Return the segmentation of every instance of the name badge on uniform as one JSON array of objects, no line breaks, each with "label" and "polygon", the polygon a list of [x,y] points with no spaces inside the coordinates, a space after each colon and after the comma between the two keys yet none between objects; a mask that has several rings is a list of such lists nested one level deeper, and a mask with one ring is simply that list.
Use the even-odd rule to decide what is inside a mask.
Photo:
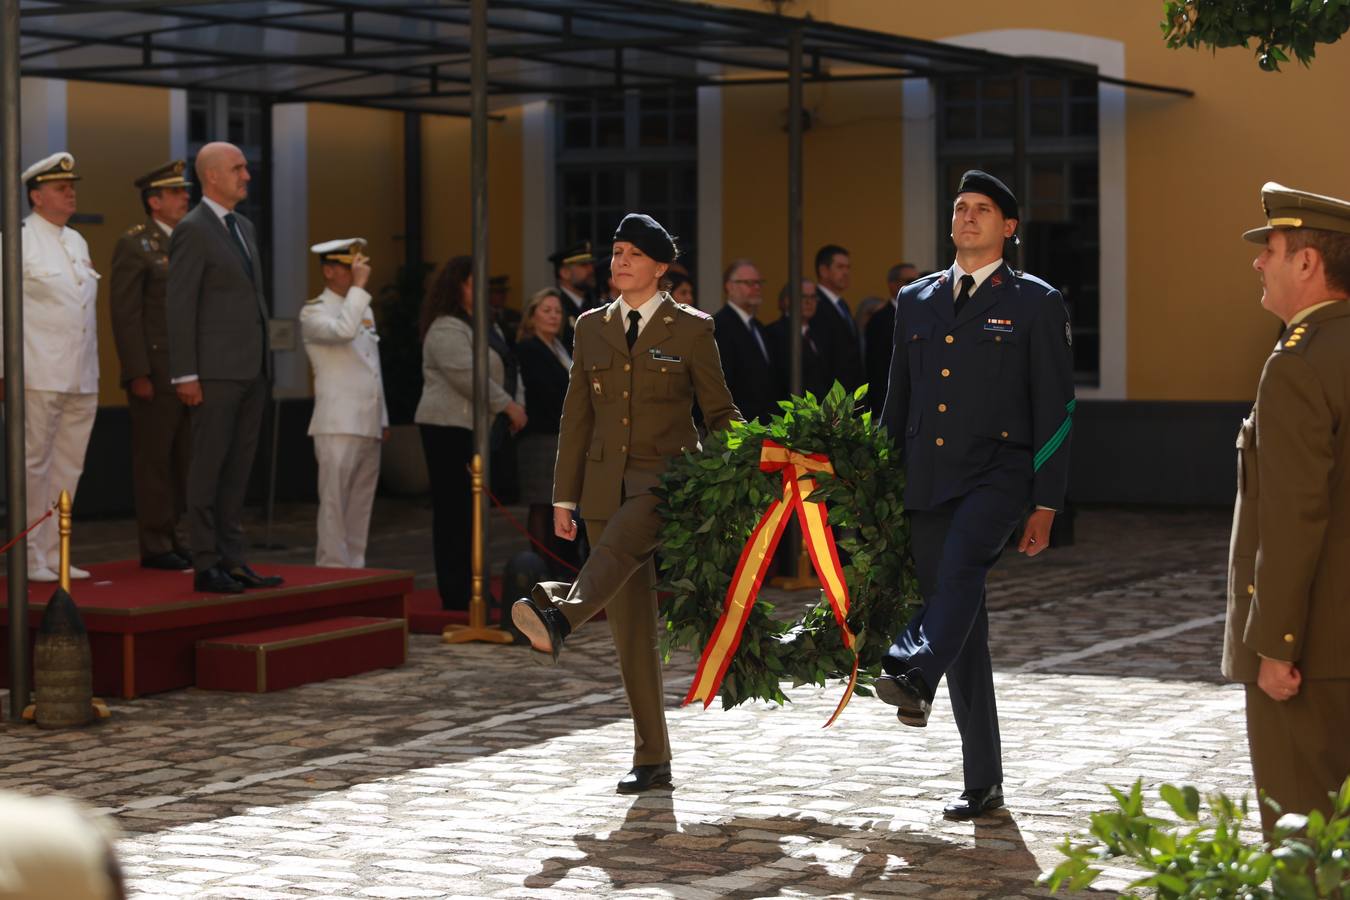
[{"label": "name badge on uniform", "polygon": [[1012,320],[995,318],[988,318],[984,324],[984,330],[1010,334],[1014,332],[1014,324]]},{"label": "name badge on uniform", "polygon": [[652,348],[649,352],[652,359],[658,361],[672,362],[679,363],[683,361],[681,356],[677,355],[669,355],[656,348]]}]

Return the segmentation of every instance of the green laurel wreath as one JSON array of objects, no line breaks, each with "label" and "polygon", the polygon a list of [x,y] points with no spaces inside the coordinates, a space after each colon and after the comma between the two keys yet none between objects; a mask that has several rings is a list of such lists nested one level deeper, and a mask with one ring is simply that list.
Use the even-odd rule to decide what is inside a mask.
[{"label": "green laurel wreath", "polygon": [[[866,694],[888,646],[920,602],[908,549],[908,527],[903,515],[904,473],[887,433],[873,426],[871,413],[856,411],[867,390],[865,384],[850,396],[837,382],[820,402],[811,394],[780,402],[783,411],[768,424],[740,423],[708,437],[701,452],[675,458],[657,490],[664,523],[660,543],[660,589],[674,595],[664,606],[668,618],[661,648],[666,660],[676,647],[701,653],[720,616],[728,588],[746,540],[772,501],[782,494],[782,475],[759,470],[761,447],[765,437],[802,453],[826,453],[836,474],[819,476],[812,500],[825,501],[838,546],[849,561],[844,569],[851,599],[848,623],[859,644],[859,693]],[[721,687],[723,708],[731,708],[753,698],[776,703],[788,702],[780,683],[824,685],[828,678],[848,678],[854,664],[824,594],[816,604],[795,622],[774,614],[773,605],[757,598]]]}]

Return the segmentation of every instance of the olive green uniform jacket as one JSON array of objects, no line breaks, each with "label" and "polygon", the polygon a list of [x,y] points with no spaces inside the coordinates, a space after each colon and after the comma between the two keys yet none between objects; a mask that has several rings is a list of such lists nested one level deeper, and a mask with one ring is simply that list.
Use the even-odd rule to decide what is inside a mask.
[{"label": "olive green uniform jacket", "polygon": [[[1228,607],[1222,670],[1226,677],[1246,684],[1247,727],[1255,784],[1287,812],[1331,811],[1328,796],[1350,773],[1350,655],[1343,646],[1350,631],[1350,302],[1337,302],[1313,311],[1305,320],[1286,329],[1262,371],[1255,406],[1238,433],[1238,488],[1230,551]],[[1294,663],[1302,677],[1296,696],[1276,701],[1256,685],[1262,657]],[[1277,815],[1262,803],[1260,811],[1267,834],[1273,829]]]},{"label": "olive green uniform jacket", "polygon": [[668,294],[629,351],[620,301],[584,313],[577,321],[570,380],[563,407],[554,484],[554,503],[578,503],[585,518],[609,519],[624,498],[648,493],[675,454],[699,449],[698,436],[691,415],[691,403],[697,399],[709,429],[720,430],[741,417],[726,386],[714,334],[714,320],[704,312],[678,304]]}]

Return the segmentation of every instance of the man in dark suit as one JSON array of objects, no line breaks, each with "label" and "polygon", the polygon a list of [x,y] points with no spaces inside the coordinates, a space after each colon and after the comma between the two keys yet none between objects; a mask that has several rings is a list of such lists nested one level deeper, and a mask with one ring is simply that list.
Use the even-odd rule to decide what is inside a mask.
[{"label": "man in dark suit", "polygon": [[1027,517],[1018,550],[1032,557],[1047,549],[1055,511],[1063,508],[1068,476],[1069,437],[1075,405],[1070,325],[1061,293],[1039,279],[1011,270],[1003,260],[1005,242],[1016,235],[1018,201],[1004,184],[974,169],[963,176],[954,198],[951,236],[958,252],[952,268],[909,284],[899,294],[894,336],[895,345],[882,421],[903,452],[906,474],[904,504],[909,518],[912,552],[924,604],[882,659],[885,673],[876,683],[877,697],[894,706],[903,725],[925,726],[936,687],[945,674],[954,714],[962,739],[965,792],[943,811],[950,818],[971,818],[1003,805],[1001,749],[988,640],[985,581],[1012,534]]},{"label": "man in dark suit", "polygon": [[217,593],[238,593],[249,587],[271,587],[282,583],[280,576],[262,577],[245,562],[241,515],[271,375],[262,269],[253,224],[233,210],[247,195],[250,178],[244,154],[232,144],[217,142],[205,145],[198,153],[195,167],[204,198],[174,229],[169,248],[170,262],[167,296],[170,376],[181,401],[191,409],[192,457],[187,500],[196,590]]},{"label": "man in dark suit", "polygon": [[776,402],[786,396],[785,385],[771,353],[769,341],[755,314],[762,302],[763,277],[749,259],[736,259],[724,270],[724,294],[727,304],[714,316],[715,336],[727,385],[738,408],[747,421],[758,420],[766,424],[777,409]]},{"label": "man in dark suit", "polygon": [[866,377],[869,385],[868,402],[875,416],[880,416],[884,402],[892,352],[895,314],[899,290],[917,278],[919,270],[911,263],[900,263],[888,269],[887,278],[888,302],[874,313],[867,323],[864,334]]},{"label": "man in dark suit", "polygon": [[828,243],[817,252],[815,266],[819,300],[812,331],[824,359],[830,383],[837,379],[850,393],[863,382],[863,362],[858,330],[850,308],[843,298],[851,283],[851,267],[849,253],[844,247]]},{"label": "man in dark suit", "polygon": [[185,178],[186,162],[180,159],[159,167],[136,181],[148,219],[130,229],[119,239],[112,257],[110,296],[113,332],[128,398],[133,452],[133,485],[142,567],[180,571],[192,566],[185,517],[191,439],[188,410],[179,400],[169,381],[166,296],[170,234],[188,212],[190,183]]},{"label": "man in dark suit", "polygon": [[[814,282],[804,279],[802,283],[802,321],[799,339],[802,343],[802,361],[801,386],[802,394],[811,393],[818,398],[822,398],[832,385],[832,381],[828,378],[824,360],[812,330],[818,304],[817,288]],[[781,316],[766,328],[770,348],[780,373],[783,400],[790,396],[790,374],[789,370],[791,347],[788,286],[784,285],[777,299]]]}]

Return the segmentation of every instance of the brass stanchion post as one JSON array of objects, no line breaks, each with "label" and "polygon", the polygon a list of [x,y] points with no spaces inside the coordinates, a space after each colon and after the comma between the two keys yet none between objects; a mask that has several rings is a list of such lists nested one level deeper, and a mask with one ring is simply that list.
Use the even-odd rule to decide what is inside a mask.
[{"label": "brass stanchion post", "polygon": [[483,467],[481,455],[475,454],[472,461],[471,480],[473,527],[471,556],[472,562],[471,594],[468,625],[448,624],[443,631],[443,642],[448,643],[460,643],[472,641],[484,641],[496,643],[511,643],[514,637],[508,632],[499,628],[491,627],[487,625],[486,583],[483,548],[482,517],[484,487],[483,482]]}]

